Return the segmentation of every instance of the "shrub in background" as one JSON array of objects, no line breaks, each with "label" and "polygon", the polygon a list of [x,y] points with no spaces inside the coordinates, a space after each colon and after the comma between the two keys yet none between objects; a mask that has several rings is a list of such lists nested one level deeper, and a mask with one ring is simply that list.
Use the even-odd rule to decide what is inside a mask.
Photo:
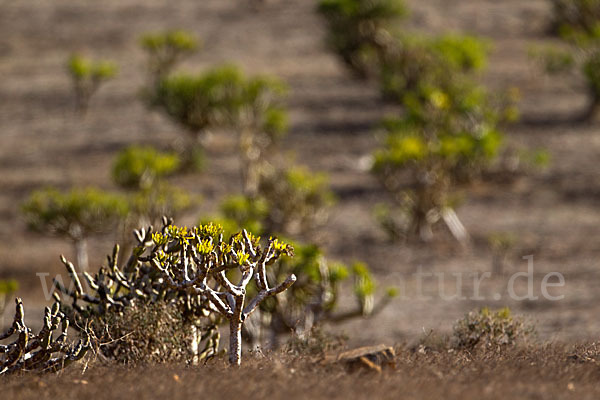
[{"label": "shrub in background", "polygon": [[117,71],[117,67],[113,62],[104,60],[96,61],[74,53],[69,59],[67,65],[67,69],[73,85],[75,96],[75,108],[78,114],[85,115],[89,107],[90,99],[98,90],[102,84],[116,75]]},{"label": "shrub in background", "polygon": [[2,317],[6,306],[6,298],[14,293],[18,289],[18,285],[17,281],[10,279],[12,280],[0,280],[0,322],[2,321]]},{"label": "shrub in background", "polygon": [[147,59],[148,81],[152,89],[156,89],[162,79],[166,78],[178,64],[186,58],[197,52],[200,47],[199,41],[192,33],[181,30],[168,30],[168,31],[149,33],[143,35],[140,39],[140,45],[147,55]]},{"label": "shrub in background", "polygon": [[487,308],[483,308],[477,312],[470,312],[462,319],[456,322],[451,340],[451,344],[454,348],[471,350],[477,347],[482,347],[486,349],[498,349],[515,344],[526,339],[534,330],[532,326],[528,326],[521,318],[516,318],[511,315],[510,309],[504,308],[496,311],[492,311]]},{"label": "shrub in background", "polygon": [[199,169],[202,165],[202,156],[203,150],[201,144],[209,130],[223,126],[228,120],[230,111],[238,106],[241,89],[243,85],[243,78],[239,70],[231,65],[212,69],[206,72],[194,75],[180,73],[171,75],[161,79],[149,102],[185,129],[187,137],[180,150],[185,165]]},{"label": "shrub in background", "polygon": [[232,103],[233,107],[228,112],[228,125],[237,133],[238,139],[241,165],[240,166],[244,194],[251,196],[256,196],[261,182],[261,176],[265,173],[276,144],[287,131],[287,114],[282,104],[286,90],[286,86],[276,78],[267,76],[242,77],[241,88],[236,101]]},{"label": "shrub in background", "polygon": [[181,163],[179,156],[171,152],[161,152],[149,146],[137,146],[133,145],[120,151],[113,162],[112,173],[113,181],[122,188],[130,191],[131,212],[132,222],[134,226],[153,224],[158,223],[163,215],[175,216],[192,204],[194,199],[183,190],[169,184],[166,178],[174,174],[180,169]]},{"label": "shrub in background", "polygon": [[88,269],[87,240],[90,236],[109,232],[116,228],[129,211],[128,203],[123,196],[103,191],[99,189],[90,187],[81,189],[77,188],[64,192],[54,188],[50,188],[34,191],[21,208],[22,212],[30,229],[43,233],[55,235],[66,238],[74,243],[78,267],[84,271]]},{"label": "shrub in background", "polygon": [[587,35],[597,33],[600,28],[600,0],[550,0],[553,7],[553,23],[555,31],[562,36],[569,35],[575,32],[583,32]]},{"label": "shrub in background", "polygon": [[[294,243],[295,257],[291,259],[283,259],[268,272],[269,276],[276,280],[280,280],[292,273],[298,278],[295,284],[279,296],[269,299],[261,304],[259,313],[245,324],[245,333],[251,342],[277,348],[279,337],[292,333],[297,339],[303,340],[309,337],[314,329],[321,329],[324,324],[336,324],[355,318],[375,316],[388,305],[390,301],[396,294],[395,289],[388,289],[379,300],[375,303],[376,283],[367,265],[358,261],[349,266],[342,263],[327,260],[322,250],[317,245],[302,245]],[[339,310],[339,294],[351,281],[356,305],[347,310]]]},{"label": "shrub in background", "polygon": [[[447,35],[436,37],[426,37],[396,29],[394,24],[404,14],[402,4],[392,1],[340,0],[322,0],[319,6],[328,23],[330,37],[341,43],[364,43],[360,46],[334,46],[337,52],[353,69],[357,69],[356,63],[349,62],[348,49],[355,49],[355,54],[375,53],[375,57],[362,57],[358,69],[379,81],[382,97],[398,105],[398,116],[384,121],[386,141],[374,155],[373,171],[380,179],[394,200],[394,207],[380,207],[376,213],[387,231],[403,237],[417,236],[426,241],[432,240],[434,223],[442,219],[456,239],[464,243],[469,235],[454,211],[457,188],[480,174],[499,151],[502,137],[497,127],[501,121],[516,117],[516,110],[510,100],[492,98],[484,88],[476,83],[476,73],[485,66],[488,45],[484,42],[472,36]],[[356,50],[365,46],[372,50]]]},{"label": "shrub in background", "polygon": [[600,0],[552,0],[553,5],[556,30],[565,43],[566,48],[552,47],[534,49],[532,55],[541,61],[547,73],[551,74],[580,73],[586,81],[589,98],[589,107],[580,117],[587,120],[597,118],[600,114]]},{"label": "shrub in background", "polygon": [[390,31],[408,14],[403,0],[321,0],[317,10],[325,17],[328,27],[327,41],[331,49],[338,53],[344,63],[361,78],[367,78],[378,73],[378,65],[386,56],[389,51],[391,38]]},{"label": "shrub in background", "polygon": [[284,234],[288,236],[311,238],[316,234],[316,230],[327,222],[330,210],[335,201],[335,196],[330,189],[327,175],[319,172],[314,173],[303,167],[296,166],[285,169],[273,169],[263,174],[258,189],[257,201],[263,200],[267,207],[268,212],[264,216],[262,223],[263,231],[270,234]]},{"label": "shrub in background", "polygon": [[[246,339],[254,345],[277,347],[280,341],[280,337],[293,333],[298,340],[305,340],[314,328],[319,329],[325,323],[339,323],[352,318],[374,316],[384,308],[396,294],[395,289],[388,289],[375,305],[376,284],[367,265],[356,261],[351,266],[328,260],[319,246],[312,244],[302,244],[298,242],[293,243],[295,257],[283,259],[268,271],[269,278],[278,281],[293,273],[297,278],[295,284],[283,293],[262,303],[255,315],[245,323],[244,332]],[[256,227],[261,234],[265,234],[265,216],[271,212],[267,202],[261,203],[244,196],[231,198],[222,205],[227,217],[215,220],[223,223],[227,232],[238,232],[241,228]],[[349,281],[353,281],[353,288],[356,306],[349,310],[343,311],[338,310],[338,295],[342,288],[347,286]],[[253,293],[256,289],[250,285],[248,293]]]},{"label": "shrub in background", "polygon": [[113,181],[118,185],[124,188],[139,190],[147,189],[155,185],[161,179],[172,175],[177,172],[180,166],[180,160],[176,154],[167,152],[161,152],[149,146],[138,146],[134,145],[121,150],[118,154],[113,164],[112,173]]}]

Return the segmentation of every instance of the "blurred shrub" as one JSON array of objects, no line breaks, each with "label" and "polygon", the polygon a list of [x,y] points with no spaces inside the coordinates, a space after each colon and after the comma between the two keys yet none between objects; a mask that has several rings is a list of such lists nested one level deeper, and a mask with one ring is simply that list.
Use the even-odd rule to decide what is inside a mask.
[{"label": "blurred shrub", "polygon": [[260,172],[267,153],[287,129],[287,115],[282,104],[286,90],[285,85],[277,79],[269,76],[246,76],[235,66],[230,65],[215,68],[197,75],[177,74],[162,79],[158,85],[152,103],[185,128],[191,137],[193,143],[200,139],[203,133],[214,128],[232,128],[238,136],[242,166],[241,170],[246,192],[255,191]]},{"label": "blurred shrub", "polygon": [[470,312],[462,319],[455,324],[451,343],[456,349],[465,349],[469,350],[478,347],[482,347],[486,349],[499,349],[506,346],[513,345],[524,340],[534,332],[533,327],[526,325],[521,318],[514,318],[511,314],[510,309],[504,308],[497,311],[492,311],[487,308],[483,308],[477,312]]},{"label": "blurred shrub", "polygon": [[2,317],[6,306],[6,298],[10,296],[18,290],[18,285],[17,281],[10,279],[12,280],[0,280],[0,322],[2,321]]},{"label": "blurred shrub", "polygon": [[[394,289],[387,290],[376,305],[375,301],[376,283],[365,263],[356,262],[349,266],[339,262],[328,261],[319,247],[315,245],[305,245],[294,243],[295,257],[291,259],[283,259],[278,263],[273,265],[268,272],[270,279],[280,279],[294,273],[298,280],[285,292],[276,297],[270,298],[260,304],[260,314],[245,325],[245,332],[248,338],[255,342],[269,342],[273,347],[277,345],[279,336],[294,333],[298,343],[308,340],[314,329],[320,329],[323,323],[338,323],[354,318],[372,316],[381,311],[396,294]],[[352,281],[356,306],[348,310],[339,311],[339,294],[348,281]]]},{"label": "blurred shrub", "polygon": [[28,200],[22,206],[22,210],[31,229],[42,232],[46,232],[68,237],[73,240],[86,235],[105,232],[113,227],[116,222],[127,213],[128,209],[125,199],[121,196],[90,187],[82,189],[77,188],[66,192],[62,192],[54,188],[49,188],[33,192]]},{"label": "blurred shrub", "polygon": [[358,76],[366,78],[372,75],[374,69],[373,60],[378,58],[382,59],[389,46],[390,36],[388,30],[396,24],[408,13],[403,0],[321,0],[318,7],[319,12],[325,17],[328,27],[328,33],[327,40],[329,45]]},{"label": "blurred shrub", "polygon": [[79,265],[83,270],[87,269],[87,259],[86,240],[91,235],[109,232],[114,229],[129,211],[128,203],[124,197],[95,188],[76,188],[66,192],[62,192],[55,188],[49,188],[33,192],[21,208],[23,214],[30,229],[43,233],[52,234],[67,238],[74,243]]},{"label": "blurred shrub", "polygon": [[405,216],[401,218],[406,222],[404,226],[394,226],[395,217],[389,215],[391,208],[380,208],[378,214],[387,231],[419,236],[426,241],[432,238],[432,225],[442,218],[456,239],[462,240],[466,239],[466,232],[453,210],[456,202],[456,192],[459,187],[479,176],[491,163],[499,151],[502,141],[502,134],[496,129],[500,116],[481,87],[467,85],[458,87],[451,85],[428,89],[422,92],[406,92],[404,100],[405,113],[402,117],[386,119],[383,124],[386,134],[385,142],[373,155],[372,170],[391,194],[397,207]]},{"label": "blurred shrub", "polygon": [[257,194],[253,196],[239,195],[229,197],[222,202],[220,209],[221,217],[210,218],[217,221],[226,227],[231,227],[231,232],[244,228],[251,229],[259,235],[287,235],[305,237],[313,237],[318,227],[322,226],[327,220],[330,208],[336,199],[329,188],[327,175],[320,173],[312,173],[303,167],[293,167],[283,170],[277,170],[273,169],[262,175]]},{"label": "blurred shrub", "polygon": [[225,123],[228,111],[238,106],[239,98],[243,82],[243,76],[237,68],[232,66],[223,66],[198,75],[180,74],[172,75],[161,80],[154,99],[154,104],[164,111],[167,115],[187,129],[191,134],[196,135],[212,125]]},{"label": "blurred shrub", "polygon": [[600,0],[551,0],[554,8],[554,21],[557,32],[569,47],[562,49],[550,47],[540,49],[534,49],[532,55],[541,62],[548,74],[570,73],[578,71],[582,74],[587,84],[590,100],[588,110],[582,115],[582,119],[592,119],[598,116],[600,108]]},{"label": "blurred shrub", "polygon": [[563,37],[571,36],[574,34],[594,35],[598,36],[600,33],[600,0],[550,0],[553,6],[554,27],[557,33]]},{"label": "blurred shrub", "polygon": [[243,89],[244,77],[236,67],[230,66],[225,66],[212,69],[207,72],[195,75],[183,74],[176,74],[162,78],[150,98],[150,104],[162,111],[175,122],[184,128],[187,133],[187,139],[180,150],[184,167],[198,169],[203,152],[201,141],[210,129],[223,126],[228,122],[231,111],[239,107],[240,94]]},{"label": "blurred shrub", "polygon": [[241,172],[244,194],[251,196],[256,196],[261,180],[261,175],[265,174],[271,157],[277,143],[287,131],[288,125],[287,113],[284,107],[283,102],[287,88],[283,83],[274,77],[266,76],[245,77],[236,106],[230,110],[229,124],[236,132],[238,136],[241,165]]},{"label": "blurred shrub", "polygon": [[177,155],[173,153],[162,153],[149,146],[130,146],[120,151],[113,164],[112,175],[115,182],[121,187],[137,189],[143,189],[151,187],[161,178],[174,174],[180,166],[180,161]]},{"label": "blurred shrub", "polygon": [[121,187],[132,191],[129,197],[132,221],[128,224],[127,230],[136,226],[156,223],[165,215],[172,217],[191,206],[196,200],[185,191],[170,184],[166,181],[167,177],[177,172],[181,164],[180,160],[177,154],[169,152],[161,152],[149,146],[131,146],[124,149],[116,156],[112,169],[112,174],[114,182]]},{"label": "blurred shrub", "polygon": [[200,46],[199,41],[191,33],[180,30],[171,30],[162,32],[148,33],[144,35],[140,38],[140,45],[147,54],[149,80],[154,88],[157,86],[161,79],[167,77],[178,63],[198,50]]},{"label": "blurred shrub", "polygon": [[161,181],[148,188],[134,192],[130,197],[132,214],[136,219],[138,226],[142,223],[151,224],[155,224],[164,216],[176,217],[182,212],[198,203],[199,197],[190,195],[187,191],[172,185],[167,182]]},{"label": "blurred shrub", "polygon": [[[502,142],[502,136],[497,127],[499,123],[515,119],[518,113],[514,104],[516,91],[510,91],[500,96],[491,96],[477,81],[477,73],[486,66],[489,43],[475,37],[452,34],[436,37],[426,37],[398,29],[393,25],[406,13],[402,4],[394,1],[322,0],[320,9],[327,18],[330,38],[335,38],[336,43],[360,43],[360,45],[335,47],[336,51],[352,68],[379,80],[382,97],[399,106],[398,117],[389,118],[383,123],[386,134],[385,144],[373,154],[373,170],[390,192],[395,202],[395,207],[379,208],[377,217],[394,236],[419,236],[424,240],[430,240],[433,234],[432,225],[442,219],[456,238],[464,242],[468,235],[453,209],[458,186],[478,177],[498,153]],[[358,68],[353,60],[367,47],[366,53],[375,53],[375,57],[362,58]],[[401,218],[391,215],[397,212],[405,213]],[[393,226],[398,222],[404,220],[404,226]]]},{"label": "blurred shrub", "polygon": [[502,274],[504,271],[504,267],[507,258],[510,251],[513,250],[517,242],[518,236],[513,233],[507,232],[492,232],[487,238],[488,243],[492,251],[492,272],[495,274]]},{"label": "blurred shrub", "polygon": [[96,61],[89,59],[77,54],[73,54],[69,59],[67,63],[67,69],[73,84],[75,95],[75,104],[77,112],[83,115],[87,112],[91,98],[97,91],[102,83],[115,76],[117,72],[117,67],[112,61]]},{"label": "blurred shrub", "polygon": [[284,170],[274,170],[264,175],[259,185],[259,196],[263,198],[268,206],[268,213],[263,224],[266,232],[290,235],[299,235],[310,236],[314,234],[316,229],[322,226],[326,223],[329,214],[330,208],[335,202],[335,196],[329,188],[329,183],[327,175],[323,173],[313,173],[302,167],[291,167]]}]

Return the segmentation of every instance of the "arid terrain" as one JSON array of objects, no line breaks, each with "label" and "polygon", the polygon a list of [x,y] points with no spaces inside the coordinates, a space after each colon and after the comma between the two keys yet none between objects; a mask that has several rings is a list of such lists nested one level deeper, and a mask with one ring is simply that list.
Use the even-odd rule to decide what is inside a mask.
[{"label": "arid terrain", "polygon": [[[526,168],[510,177],[476,184],[457,211],[472,238],[470,247],[462,248],[441,234],[432,245],[391,243],[373,218],[373,205],[386,199],[386,192],[364,167],[366,158],[378,144],[377,123],[387,110],[375,86],[356,80],[324,45],[325,28],[312,0],[179,0],[168,2],[153,0],[108,0],[100,2],[38,0],[0,1],[0,278],[16,278],[31,321],[39,320],[43,297],[39,274],[64,273],[58,254],[74,258],[69,242],[28,232],[18,208],[32,190],[51,184],[63,188],[89,184],[111,189],[110,166],[116,151],[130,144],[150,144],[164,148],[180,137],[179,127],[144,106],[138,96],[144,81],[144,56],[137,39],[145,32],[173,28],[189,30],[203,39],[203,50],[184,62],[182,70],[197,70],[223,63],[236,63],[249,73],[269,73],[281,77],[290,87],[288,103],[292,127],[282,146],[299,164],[327,173],[338,200],[323,236],[329,257],[345,261],[360,260],[369,263],[382,287],[393,285],[400,287],[400,297],[373,319],[353,321],[330,329],[348,334],[351,345],[414,342],[427,331],[450,332],[454,321],[474,308],[507,306],[536,323],[538,341],[595,341],[600,333],[600,247],[596,244],[600,223],[600,123],[580,123],[576,118],[586,106],[585,87],[580,76],[547,77],[529,56],[531,46],[555,42],[549,33],[550,7],[546,0],[409,0],[411,29],[428,32],[460,31],[488,37],[493,43],[488,70],[482,78],[493,89],[520,88],[521,122],[504,128],[510,148],[546,149],[552,161],[544,169]],[[568,394],[569,375],[591,391],[577,398],[597,398],[598,364],[562,368],[551,363],[549,375],[542,375],[527,357],[517,358],[494,384],[485,385],[492,368],[482,360],[466,364],[450,374],[452,361],[442,361],[438,368],[425,363],[412,372],[415,356],[405,355],[396,376],[375,390],[384,397],[429,398],[465,392],[490,398],[511,398],[511,383],[524,367],[531,386],[538,386],[540,398],[554,398],[557,389]],[[238,162],[232,136],[215,132],[208,142],[207,167],[203,174],[178,177],[174,182],[203,198],[201,206],[183,216],[177,223],[194,224],[199,216],[213,212],[222,195],[239,192]],[[74,51],[116,61],[120,74],[100,89],[85,119],[74,117],[72,92],[64,61]],[[186,385],[194,373],[176,366],[168,372],[157,369],[121,380],[100,369],[87,378],[92,383],[121,387],[120,398],[149,393],[136,390],[159,375],[168,377],[153,396],[177,390],[179,398],[215,390],[223,397],[247,392],[239,383],[231,388]],[[243,381],[267,379],[270,383],[247,393],[262,396],[287,393],[296,367],[271,361],[266,371],[258,361],[252,368],[257,372],[236,372]],[[509,251],[504,276],[494,275],[481,284],[480,296],[474,296],[474,277],[491,270],[493,254],[487,238],[501,232],[517,238]],[[3,391],[25,398],[62,394],[55,377],[29,379],[24,386],[10,380]],[[533,256],[533,288],[538,300],[514,300],[506,293],[510,275],[528,268],[527,256]],[[117,237],[104,237],[91,243],[91,266],[101,264]],[[550,289],[551,296],[565,296],[553,302],[541,295],[541,282],[550,271],[564,275],[564,286]],[[346,397],[331,386],[318,388],[319,369],[300,373],[309,389]],[[93,395],[95,385],[71,386],[68,397]],[[366,391],[374,384],[340,375],[340,380]],[[517,280],[516,293],[527,293],[527,280],[524,276]],[[307,397],[302,387],[296,387],[289,395]],[[460,296],[456,295],[456,276],[462,276]],[[221,367],[211,367],[206,374],[217,376]],[[81,378],[72,371],[65,376],[75,381]],[[480,372],[472,372],[471,365],[485,366]],[[423,275],[421,288],[414,273]],[[9,323],[10,306],[3,321]],[[176,373],[181,381],[168,378]]]},{"label": "arid terrain", "polygon": [[357,398],[405,399],[495,399],[518,398],[545,399],[597,399],[600,391],[598,384],[599,373],[597,360],[585,362],[576,358],[586,350],[555,347],[541,347],[536,349],[516,350],[501,355],[491,354],[419,354],[403,349],[397,357],[395,369],[386,370],[380,374],[361,370],[350,374],[339,365],[322,365],[319,360],[295,359],[283,356],[253,358],[241,367],[232,369],[218,362],[213,362],[199,370],[176,365],[132,369],[124,367],[94,367],[82,375],[80,370],[73,368],[60,375],[9,377],[1,383],[3,395],[7,398],[29,399],[48,398],[111,398],[115,399],[146,398],[161,398],[184,399],[195,397],[214,399],[248,397],[297,399],[316,398],[338,399]]}]

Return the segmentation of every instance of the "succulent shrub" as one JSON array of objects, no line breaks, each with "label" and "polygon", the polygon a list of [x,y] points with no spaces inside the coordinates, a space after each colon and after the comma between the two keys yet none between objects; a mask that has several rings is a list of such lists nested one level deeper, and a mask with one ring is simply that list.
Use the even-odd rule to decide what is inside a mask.
[{"label": "succulent shrub", "polygon": [[[372,317],[381,311],[396,294],[395,289],[388,289],[376,304],[375,302],[376,290],[376,283],[367,265],[357,261],[350,265],[328,260],[317,245],[302,245],[294,243],[295,257],[284,259],[268,271],[268,277],[278,281],[293,273],[297,278],[295,284],[279,296],[269,299],[261,304],[258,316],[245,324],[245,331],[250,341],[276,347],[280,336],[292,333],[300,338],[310,335],[314,328],[320,329],[324,323],[339,323],[353,318]],[[356,303],[354,307],[343,311],[339,310],[339,294],[351,282]]]},{"label": "succulent shrub", "polygon": [[[382,96],[390,102],[398,105],[398,116],[386,119],[383,124],[386,135],[385,143],[374,154],[373,171],[391,194],[395,203],[393,207],[379,207],[377,214],[386,230],[402,237],[417,236],[426,241],[432,239],[434,223],[442,219],[456,238],[461,241],[467,240],[467,232],[454,211],[457,187],[480,174],[499,151],[502,137],[497,127],[500,122],[515,117],[516,112],[512,102],[492,97],[476,80],[476,74],[485,67],[488,44],[474,37],[453,34],[436,37],[427,37],[397,29],[394,25],[404,13],[402,5],[393,1],[323,0],[320,7],[329,22],[329,34],[339,42],[364,43],[377,56],[364,58],[359,70],[379,81]],[[352,68],[356,69],[340,45],[336,50]],[[355,50],[361,46],[349,46]]]},{"label": "succulent shrub", "polygon": [[175,66],[187,57],[198,51],[200,44],[198,39],[191,33],[180,30],[168,30],[168,31],[149,33],[143,35],[140,39],[140,44],[147,55],[147,63],[149,82],[152,86],[152,88],[156,88],[160,81],[171,73]]},{"label": "succulent shrub", "polygon": [[119,186],[130,192],[131,214],[135,226],[158,223],[163,215],[175,216],[193,203],[194,199],[183,190],[169,184],[166,178],[176,173],[180,169],[181,163],[179,156],[175,153],[169,152],[161,152],[149,146],[130,146],[120,151],[113,163],[112,172],[113,181]]},{"label": "succulent shrub", "polygon": [[[56,290],[54,296],[61,310],[76,329],[85,328],[99,345],[98,351],[106,358],[120,362],[128,363],[144,361],[162,362],[184,360],[194,364],[205,358],[215,355],[219,345],[219,336],[214,318],[210,316],[205,298],[183,290],[176,290],[166,285],[162,275],[146,256],[155,248],[152,238],[154,230],[150,227],[134,231],[135,245],[124,259],[120,259],[121,248],[116,244],[106,262],[96,273],[77,273],[72,263],[61,257],[71,280],[69,285],[56,278],[53,283]],[[163,232],[171,225],[172,221],[163,218]]]},{"label": "succulent shrub", "polygon": [[87,247],[87,240],[90,236],[109,232],[116,228],[129,211],[128,203],[124,197],[95,188],[89,187],[84,189],[76,188],[64,192],[54,188],[47,188],[33,192],[27,201],[23,203],[21,209],[29,228],[35,231],[63,237],[73,242],[77,256],[78,267],[83,270],[87,270],[88,266]]},{"label": "succulent shrub", "polygon": [[303,167],[294,167],[282,170],[270,169],[262,174],[258,189],[258,193],[254,196],[242,195],[233,195],[223,200],[220,207],[220,216],[216,218],[232,233],[242,228],[251,229],[261,235],[281,235],[297,237],[314,237],[317,229],[325,223],[329,214],[329,210],[335,200],[333,192],[329,189],[327,176],[322,173],[313,173]]},{"label": "succulent shrub", "polygon": [[[94,333],[105,338],[105,333],[122,334],[133,318],[151,331],[131,330],[142,341],[112,341],[103,349],[107,355],[120,359],[129,345],[155,346],[155,351],[171,351],[166,340],[171,336],[173,343],[186,337],[192,362],[214,355],[218,351],[219,337],[217,326],[222,319],[228,320],[230,327],[229,361],[234,365],[241,362],[241,329],[248,316],[266,299],[287,290],[297,280],[292,274],[278,285],[271,288],[266,271],[283,255],[293,255],[293,247],[272,238],[263,246],[258,238],[244,230],[224,241],[222,227],[212,224],[190,228],[174,226],[171,221],[164,219],[162,229],[156,232],[151,228],[134,232],[138,242],[124,266],[118,266],[118,245],[108,259],[108,265],[101,268],[94,276],[84,272],[83,276],[90,289],[86,292],[73,265],[62,258],[74,283],[74,290],[56,282],[58,289],[73,300],[71,305],[61,302],[61,310],[79,326],[90,326]],[[185,335],[166,335],[162,321],[151,312],[162,313],[165,307],[174,307],[167,311],[168,318],[178,320],[184,328]],[[257,289],[251,299],[246,287],[253,280]],[[154,340],[152,332],[160,333],[161,338]],[[202,341],[205,345],[204,351],[198,350]]]},{"label": "succulent shrub", "polygon": [[533,55],[541,61],[547,73],[554,74],[578,73],[585,79],[590,100],[588,108],[582,115],[581,119],[594,119],[598,117],[600,110],[600,1],[594,0],[551,0],[554,6],[555,22],[559,35],[565,43],[566,47],[549,47],[535,50]]},{"label": "succulent shrub", "polygon": [[[83,358],[90,348],[90,338],[86,331],[82,329],[77,342],[70,341],[69,328],[69,321],[61,311],[59,304],[55,302],[51,308],[46,306],[42,327],[37,334],[26,325],[23,304],[21,298],[16,298],[15,314],[12,325],[7,331],[0,334],[0,375],[33,371],[37,373],[59,371],[74,362]],[[2,345],[1,342],[14,337],[12,342]]]},{"label": "succulent shrub", "polygon": [[360,77],[367,78],[377,71],[377,61],[383,59],[389,50],[391,38],[390,31],[408,13],[403,0],[321,0],[318,6],[318,10],[326,20],[328,28],[327,43],[340,57],[345,64]]},{"label": "succulent shrub", "polygon": [[216,68],[196,75],[184,74],[175,74],[162,79],[158,86],[152,103],[187,130],[192,144],[198,142],[208,130],[217,128],[233,130],[238,137],[243,184],[246,192],[255,192],[260,173],[264,166],[265,161],[274,144],[280,139],[287,129],[287,116],[282,104],[286,88],[284,84],[275,78],[267,76],[245,76],[237,67],[229,65]]},{"label": "succulent shrub", "polygon": [[598,32],[600,19],[600,1],[596,0],[550,0],[553,7],[553,23],[555,31],[561,36],[570,35],[576,32],[583,32],[586,34],[593,34]]},{"label": "succulent shrub", "polygon": [[399,214],[400,224],[397,228],[393,218],[382,212],[382,220],[389,224],[388,228],[410,236],[417,236],[427,242],[433,235],[432,227],[438,220],[443,220],[455,238],[461,241],[468,239],[466,231],[456,216],[454,209],[458,189],[478,176],[490,165],[500,148],[502,136],[497,127],[499,117],[492,106],[488,106],[485,92],[481,88],[473,87],[456,91],[432,90],[425,95],[412,97],[413,103],[405,106],[405,114],[400,117],[386,119],[382,125],[386,133],[385,141],[373,155],[373,171],[393,197],[395,209],[391,211]]},{"label": "succulent shrub", "polygon": [[487,240],[491,250],[492,250],[492,272],[495,274],[502,274],[504,271],[504,266],[509,254],[514,248],[517,242],[518,237],[514,233],[506,232],[494,232],[488,236]]},{"label": "succulent shrub", "polygon": [[276,78],[267,76],[255,76],[251,77],[244,77],[237,100],[229,111],[229,124],[236,132],[238,136],[241,165],[240,168],[244,191],[245,195],[256,196],[262,175],[268,167],[269,157],[274,150],[275,145],[287,131],[287,114],[283,106],[283,101],[286,90],[286,86]]},{"label": "succulent shrub", "polygon": [[95,61],[77,54],[72,54],[67,63],[67,69],[73,85],[75,96],[75,107],[77,112],[81,115],[85,115],[89,107],[90,99],[98,90],[102,84],[116,75],[117,71],[117,67],[113,62],[104,60]]},{"label": "succulent shrub", "polygon": [[161,79],[151,97],[150,102],[153,106],[159,109],[174,121],[184,128],[187,133],[187,139],[184,143],[181,152],[184,157],[183,162],[188,166],[198,169],[201,165],[203,151],[200,143],[209,130],[224,126],[229,120],[230,111],[238,106],[240,99],[240,93],[243,86],[243,77],[238,69],[232,66],[223,66],[195,75],[181,73],[168,76]]},{"label": "succulent shrub", "polygon": [[278,170],[273,169],[263,175],[258,187],[259,199],[263,198],[267,206],[268,212],[263,221],[263,228],[267,232],[289,235],[309,237],[314,235],[317,228],[323,226],[326,222],[329,214],[330,208],[335,202],[335,196],[329,188],[329,181],[327,175],[319,172],[314,173],[303,167],[292,167],[285,169]]},{"label": "succulent shrub", "polygon": [[177,154],[168,152],[161,152],[150,146],[136,146],[134,145],[121,150],[113,163],[112,174],[114,182],[121,187],[139,190],[148,188],[154,185],[160,179],[167,177],[176,173],[180,166],[180,161]]},{"label": "succulent shrub", "polygon": [[486,349],[500,349],[506,346],[513,345],[524,340],[533,333],[533,327],[529,326],[520,318],[512,317],[510,309],[506,308],[494,311],[487,308],[483,308],[477,312],[470,312],[462,319],[457,321],[454,327],[451,343],[455,349],[473,349],[477,347],[482,347]]},{"label": "succulent shrub", "polygon": [[6,303],[6,298],[18,289],[18,285],[17,281],[10,279],[12,280],[0,280],[0,321],[2,321],[2,317],[5,309]]},{"label": "succulent shrub", "polygon": [[[297,278],[295,284],[279,296],[269,299],[262,304],[254,317],[248,321],[244,327],[245,338],[255,345],[278,346],[279,338],[292,332],[300,339],[311,333],[313,327],[318,327],[325,323],[338,323],[352,318],[374,316],[385,307],[396,294],[395,289],[388,289],[376,305],[375,296],[376,283],[370,272],[369,267],[365,263],[356,262],[349,266],[339,262],[335,262],[327,259],[322,249],[318,245],[292,242],[295,254],[294,258],[284,258],[267,271],[269,278],[278,281],[293,273]],[[229,232],[237,232],[242,228],[267,226],[261,219],[262,212],[269,209],[263,204],[257,204],[255,200],[240,195],[224,203],[230,212],[225,218],[217,219]],[[353,281],[353,288],[356,306],[343,312],[338,311],[338,295],[343,287],[348,286],[349,281]],[[250,285],[249,293],[256,289]],[[266,233],[263,228],[259,232]]]}]

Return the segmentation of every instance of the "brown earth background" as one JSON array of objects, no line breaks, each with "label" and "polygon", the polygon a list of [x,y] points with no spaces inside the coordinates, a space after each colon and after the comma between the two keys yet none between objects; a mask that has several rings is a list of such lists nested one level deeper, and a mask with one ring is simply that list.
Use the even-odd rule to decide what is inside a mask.
[{"label": "brown earth background", "polygon": [[[182,70],[200,70],[222,63],[237,63],[247,72],[279,75],[290,87],[288,103],[292,128],[281,147],[294,152],[296,161],[315,171],[326,171],[339,200],[323,233],[328,256],[344,261],[361,260],[369,263],[382,287],[399,284],[403,295],[374,319],[355,321],[331,328],[349,335],[351,344],[412,342],[429,330],[449,332],[454,321],[473,308],[510,306],[515,313],[524,314],[536,323],[540,340],[576,341],[597,339],[600,329],[600,274],[596,236],[599,230],[600,179],[600,124],[569,122],[587,106],[582,77],[548,78],[528,56],[530,46],[554,42],[548,32],[551,10],[546,0],[407,0],[412,11],[409,26],[424,32],[460,31],[488,37],[494,44],[484,81],[493,88],[520,88],[522,121],[505,129],[509,146],[546,149],[552,158],[549,167],[513,177],[509,182],[477,183],[457,212],[474,239],[471,248],[461,249],[445,237],[428,246],[390,243],[373,218],[372,205],[387,198],[376,179],[361,167],[363,158],[379,145],[375,127],[386,111],[375,87],[355,80],[324,45],[324,23],[316,14],[314,0],[269,0],[261,2],[222,0],[107,0],[103,1],[47,0],[0,0],[0,261],[0,278],[18,278],[30,320],[39,322],[43,297],[38,273],[64,273],[58,255],[62,253],[73,260],[72,247],[64,240],[28,233],[18,208],[32,190],[51,184],[63,188],[90,184],[111,189],[110,166],[116,151],[130,144],[149,144],[165,148],[180,136],[179,128],[157,113],[148,111],[139,100],[145,60],[137,39],[145,32],[176,28],[193,32],[203,39],[204,49],[181,65]],[[540,296],[540,283],[546,273],[554,271],[564,274],[566,286],[550,291],[555,295],[565,295],[563,300],[514,301],[506,295],[507,276],[496,276],[482,284],[483,301],[440,298],[437,278],[425,278],[423,291],[430,299],[415,297],[414,272],[446,273],[445,292],[450,296],[455,290],[451,274],[491,271],[492,254],[486,238],[502,231],[518,238],[507,259],[507,274],[527,270],[526,255],[534,255],[535,294]],[[199,215],[213,213],[222,196],[241,191],[234,137],[215,134],[208,144],[208,166],[202,175],[178,177],[174,183],[204,198],[200,208],[179,218],[179,224],[195,224]],[[116,61],[120,74],[99,90],[84,121],[74,118],[72,92],[64,61],[75,51]],[[90,265],[99,266],[116,238],[108,237],[91,243]],[[516,292],[524,294],[526,282],[521,278]],[[472,283],[464,281],[464,294],[472,293]],[[3,321],[9,323],[10,306]],[[341,308],[351,306],[351,296]]]}]

